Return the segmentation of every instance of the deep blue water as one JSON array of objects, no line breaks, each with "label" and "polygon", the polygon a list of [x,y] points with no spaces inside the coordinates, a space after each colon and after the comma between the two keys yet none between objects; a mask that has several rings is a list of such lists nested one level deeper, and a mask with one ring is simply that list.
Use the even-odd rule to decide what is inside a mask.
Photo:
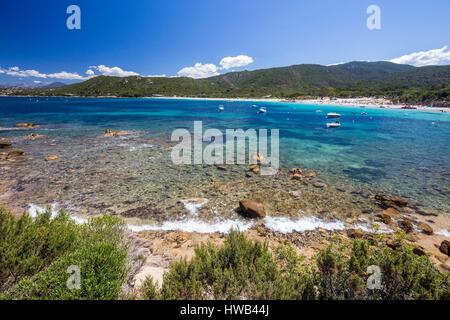
[{"label": "deep blue water", "polygon": [[[69,139],[97,134],[103,128],[144,131],[146,135],[168,138],[174,129],[182,127],[191,128],[194,120],[202,120],[205,126],[221,129],[280,128],[280,161],[283,166],[299,166],[316,170],[337,183],[348,183],[375,191],[383,191],[407,196],[428,207],[449,212],[450,166],[450,118],[448,113],[424,112],[413,110],[396,110],[289,104],[289,103],[211,101],[166,99],[24,98],[0,97],[0,137],[11,137],[23,135],[23,131],[11,130],[17,122],[34,122],[42,125],[41,129],[35,131],[45,130],[45,135]],[[339,112],[342,116],[341,121],[342,127],[338,129],[326,129],[326,112]],[[269,113],[257,116],[256,111],[264,105]],[[226,110],[219,114],[218,107],[222,103]]]}]

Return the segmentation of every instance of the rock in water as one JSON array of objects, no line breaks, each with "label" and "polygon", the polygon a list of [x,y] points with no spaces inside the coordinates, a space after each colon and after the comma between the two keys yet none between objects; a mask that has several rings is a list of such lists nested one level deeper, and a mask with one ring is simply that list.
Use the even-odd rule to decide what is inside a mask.
[{"label": "rock in water", "polygon": [[266,214],[264,206],[260,203],[256,201],[245,199],[247,200],[242,200],[239,202],[239,206],[243,214],[250,217],[255,218],[264,218]]},{"label": "rock in water", "polygon": [[53,161],[58,159],[58,156],[56,155],[50,155],[44,158],[46,159],[44,160],[49,161]]},{"label": "rock in water", "polygon": [[32,123],[16,123],[15,126],[19,128],[34,128],[39,127],[39,125]]},{"label": "rock in water", "polygon": [[0,140],[0,148],[3,148],[10,147],[12,144],[9,140],[2,138]]},{"label": "rock in water", "polygon": [[19,149],[15,150],[13,150],[8,153],[6,157],[8,159],[10,159],[18,157],[24,155],[24,151]]},{"label": "rock in water", "polygon": [[440,252],[443,252],[441,253],[448,255],[446,256],[450,256],[450,241],[446,240],[444,240],[441,244],[439,248]]},{"label": "rock in water", "polygon": [[408,220],[404,219],[398,222],[398,226],[407,233],[411,233],[414,230],[412,222]]},{"label": "rock in water", "polygon": [[375,199],[383,204],[383,206],[388,207],[405,207],[409,204],[407,200],[398,196],[380,195],[375,195]]},{"label": "rock in water", "polygon": [[423,222],[418,224],[418,228],[425,234],[429,235],[433,235],[434,231],[431,226]]}]

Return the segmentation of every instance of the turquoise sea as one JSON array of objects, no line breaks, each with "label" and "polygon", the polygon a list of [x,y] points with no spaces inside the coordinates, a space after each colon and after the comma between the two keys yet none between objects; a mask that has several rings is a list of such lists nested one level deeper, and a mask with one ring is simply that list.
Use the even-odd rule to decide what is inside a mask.
[{"label": "turquoise sea", "polygon": [[[173,130],[177,128],[192,128],[194,120],[202,120],[205,127],[222,129],[276,128],[280,130],[280,161],[283,168],[297,166],[315,170],[332,182],[344,186],[348,184],[373,192],[382,192],[401,195],[430,210],[441,213],[450,213],[450,115],[446,113],[411,110],[395,110],[267,102],[228,101],[169,99],[146,99],[58,98],[0,97],[0,136],[17,140],[24,132],[13,127],[19,122],[32,122],[42,125],[33,132],[56,138],[69,149],[72,141],[82,141],[84,137],[91,137],[106,129],[135,131],[145,136],[169,140]],[[326,129],[328,111],[341,113],[341,129]],[[259,107],[266,107],[268,112],[264,114],[256,114]],[[218,105],[224,105],[225,112],[218,112]]]}]

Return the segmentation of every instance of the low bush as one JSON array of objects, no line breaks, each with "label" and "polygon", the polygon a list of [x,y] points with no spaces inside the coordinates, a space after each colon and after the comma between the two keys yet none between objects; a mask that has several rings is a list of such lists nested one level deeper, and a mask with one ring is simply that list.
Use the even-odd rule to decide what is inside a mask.
[{"label": "low bush", "polygon": [[52,219],[49,211],[38,215],[36,219],[32,219],[26,214],[17,220],[4,210],[0,214],[0,268],[3,292],[0,297],[2,299],[119,299],[127,274],[127,246],[124,236],[124,224],[120,219],[108,216],[91,219],[87,225],[75,225],[63,211]]},{"label": "low bush", "polygon": [[[450,282],[448,274],[443,274],[438,271],[426,256],[416,255],[410,246],[405,244],[394,250],[384,245],[382,241],[355,240],[348,242],[336,241],[318,252],[313,261],[308,263],[290,246],[282,246],[272,251],[264,244],[248,240],[242,233],[232,232],[227,236],[223,245],[219,247],[211,244],[204,244],[196,248],[195,255],[191,261],[184,260],[174,263],[165,275],[161,289],[158,289],[149,278],[142,288],[142,297],[152,299],[319,299],[450,299]],[[381,272],[379,286],[369,289],[368,280],[372,273],[369,266],[377,266]]]}]

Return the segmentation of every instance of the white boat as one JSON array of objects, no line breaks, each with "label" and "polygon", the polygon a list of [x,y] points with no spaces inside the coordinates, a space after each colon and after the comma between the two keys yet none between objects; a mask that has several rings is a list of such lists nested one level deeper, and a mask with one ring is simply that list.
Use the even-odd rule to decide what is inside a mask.
[{"label": "white boat", "polygon": [[223,105],[220,105],[218,109],[219,112],[223,112],[225,110]]},{"label": "white boat", "polygon": [[261,107],[258,111],[258,114],[263,113],[267,113],[267,111],[265,107]]},{"label": "white boat", "polygon": [[339,122],[335,122],[333,123],[329,123],[325,124],[327,125],[327,128],[336,128],[341,127],[341,124]]},{"label": "white boat", "polygon": [[340,118],[341,116],[340,114],[336,113],[328,113],[327,116],[327,118]]}]

